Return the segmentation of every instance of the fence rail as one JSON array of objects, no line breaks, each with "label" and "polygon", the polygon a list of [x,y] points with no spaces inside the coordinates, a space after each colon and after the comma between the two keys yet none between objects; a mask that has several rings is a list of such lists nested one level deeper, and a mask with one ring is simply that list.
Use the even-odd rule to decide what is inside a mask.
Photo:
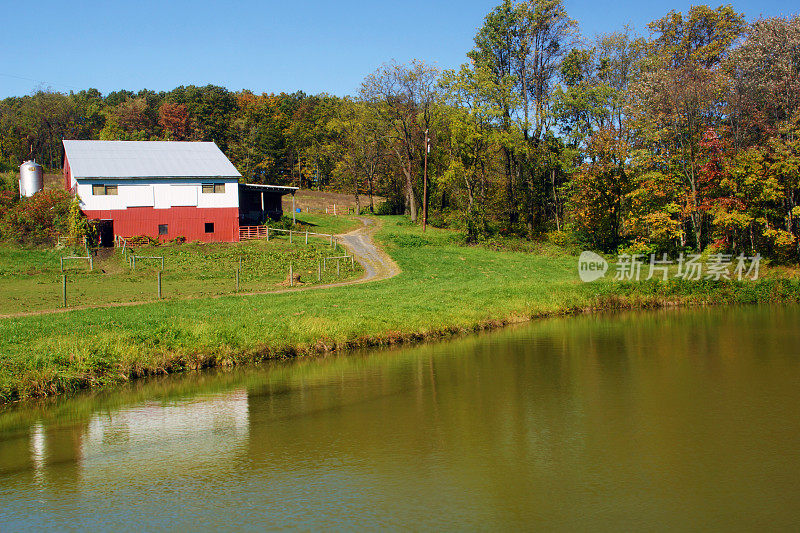
[{"label": "fence rail", "polygon": [[161,264],[161,270],[164,270],[164,256],[139,256],[132,254],[129,257],[130,265],[132,270],[136,270],[136,264],[137,260],[148,259],[160,260]]},{"label": "fence rail", "polygon": [[130,249],[130,245],[127,239],[119,235],[115,235],[114,242],[116,247],[121,248],[121,252],[124,257],[127,250]]},{"label": "fence rail", "polygon": [[[325,207],[324,212],[325,214],[342,215],[358,214],[354,206],[341,205],[335,204],[330,204]],[[322,212],[320,209],[320,213]]]},{"label": "fence rail", "polygon": [[249,240],[263,238],[270,240],[270,234],[283,233],[289,233],[290,243],[296,237],[305,238],[305,243],[308,243],[308,236],[321,237],[329,240],[331,245],[333,245],[335,236],[331,234],[327,234],[307,231],[289,230],[277,228],[272,228],[268,226],[239,226],[239,236],[240,240]]},{"label": "fence rail", "polygon": [[93,270],[93,259],[89,253],[87,256],[66,256],[60,258],[60,268],[61,272],[64,272],[64,260],[83,260],[88,261],[90,270]]},{"label": "fence rail", "polygon": [[354,266],[354,259],[352,255],[345,254],[340,256],[332,256],[323,258],[323,265],[322,263],[323,270],[327,269],[327,265],[328,261],[337,261],[337,269],[340,260],[344,260],[345,262],[349,261],[351,264],[351,266]]}]

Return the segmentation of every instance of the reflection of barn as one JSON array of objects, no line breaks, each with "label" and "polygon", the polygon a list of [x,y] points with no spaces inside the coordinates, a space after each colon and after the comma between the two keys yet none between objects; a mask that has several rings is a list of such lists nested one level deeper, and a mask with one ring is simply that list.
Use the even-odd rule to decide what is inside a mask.
[{"label": "reflection of barn", "polygon": [[111,245],[116,236],[129,237],[143,235],[162,240],[170,240],[178,237],[203,241],[239,241],[241,225],[260,224],[269,218],[278,219],[282,215],[281,196],[295,193],[298,188],[290,187],[239,184],[241,175],[214,142],[126,141],[88,141],[64,140],[65,151],[63,172],[65,187],[79,196],[82,210],[88,218],[99,221],[100,244]]},{"label": "reflection of barn", "polygon": [[157,482],[174,477],[179,467],[187,470],[220,465],[235,461],[249,434],[248,398],[245,390],[238,389],[211,395],[200,395],[167,402],[151,401],[108,411],[102,408],[84,420],[82,416],[66,425],[33,423],[29,428],[5,435],[0,443],[0,477],[30,472],[42,480],[71,483],[79,479],[90,486],[113,479],[124,480],[139,479],[143,482]]}]

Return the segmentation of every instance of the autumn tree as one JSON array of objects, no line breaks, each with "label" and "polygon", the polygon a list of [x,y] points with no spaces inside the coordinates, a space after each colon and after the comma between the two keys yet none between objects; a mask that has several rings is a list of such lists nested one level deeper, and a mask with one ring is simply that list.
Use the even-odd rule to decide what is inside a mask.
[{"label": "autumn tree", "polygon": [[712,9],[706,6],[693,6],[686,16],[674,11],[648,25],[653,35],[640,79],[631,88],[631,105],[627,108],[638,137],[639,160],[644,162],[648,172],[659,173],[668,180],[678,177],[681,182],[681,210],[679,214],[681,224],[687,223],[691,241],[687,241],[682,233],[681,244],[688,242],[698,250],[708,242],[704,229],[708,222],[701,208],[703,200],[698,185],[701,157],[700,143],[705,131],[711,128],[717,131],[722,127],[725,116],[724,107],[720,105],[719,95],[725,92],[729,79],[721,64],[727,57],[735,40],[740,36],[744,28],[744,17],[728,6]]},{"label": "autumn tree", "polygon": [[170,140],[182,141],[188,139],[189,129],[189,117],[186,105],[164,102],[159,109],[158,122],[164,132],[166,138]]},{"label": "autumn tree", "polygon": [[757,20],[746,31],[746,38],[730,55],[724,65],[733,84],[728,98],[734,147],[741,148],[760,143],[778,132],[781,126],[791,119],[800,106],[800,15],[789,18],[777,17]]},{"label": "autumn tree", "polygon": [[362,99],[369,104],[368,109],[375,113],[375,119],[380,121],[387,132],[389,146],[404,177],[404,192],[406,209],[415,223],[417,219],[417,200],[414,185],[419,174],[421,158],[424,147],[424,134],[425,124],[429,123],[436,95],[439,70],[415,59],[410,65],[402,65],[395,63],[385,64],[364,80],[361,90]]},{"label": "autumn tree", "polygon": [[630,153],[633,137],[624,108],[628,98],[631,83],[638,77],[638,69],[645,47],[644,39],[634,38],[631,29],[627,28],[622,32],[600,36],[590,47],[573,49],[563,62],[561,71],[562,83],[555,93],[554,112],[559,125],[573,147],[581,148],[580,167],[571,177],[569,185],[569,204],[574,229],[585,240],[603,250],[612,251],[622,243],[625,218],[625,197],[631,190]]},{"label": "autumn tree", "polygon": [[474,65],[490,73],[496,86],[497,105],[500,111],[505,161],[508,224],[513,225],[523,216],[529,235],[547,227],[549,219],[557,220],[560,207],[554,186],[557,176],[562,181],[564,176],[557,161],[561,155],[553,153],[553,135],[550,129],[554,124],[551,108],[553,92],[562,59],[569,50],[578,24],[568,16],[561,0],[530,0],[516,3],[506,0],[489,13],[475,38],[475,48],[468,54]]}]

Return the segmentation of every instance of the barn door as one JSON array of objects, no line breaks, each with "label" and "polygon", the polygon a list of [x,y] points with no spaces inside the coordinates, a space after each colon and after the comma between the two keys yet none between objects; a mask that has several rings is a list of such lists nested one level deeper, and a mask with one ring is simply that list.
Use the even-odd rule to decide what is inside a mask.
[{"label": "barn door", "polygon": [[114,231],[113,220],[100,220],[98,229],[99,231],[99,245],[103,247],[113,247],[114,243]]}]

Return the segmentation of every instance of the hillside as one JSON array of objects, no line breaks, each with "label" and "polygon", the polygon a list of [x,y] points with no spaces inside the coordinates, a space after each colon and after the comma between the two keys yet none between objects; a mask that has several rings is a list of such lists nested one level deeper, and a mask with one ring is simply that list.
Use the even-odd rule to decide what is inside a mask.
[{"label": "hillside", "polygon": [[[342,212],[346,214],[348,209],[354,208],[356,204],[355,198],[353,194],[322,191],[306,190],[300,190],[295,195],[295,207],[305,211],[310,210],[310,212],[325,212],[326,207],[332,209],[332,206],[336,204],[337,214],[341,208]],[[290,213],[292,206],[292,199],[291,195],[283,196],[283,209],[285,213]],[[369,206],[369,195],[362,195],[359,197],[361,208]],[[375,206],[384,201],[384,197],[374,196],[374,204]]]}]

